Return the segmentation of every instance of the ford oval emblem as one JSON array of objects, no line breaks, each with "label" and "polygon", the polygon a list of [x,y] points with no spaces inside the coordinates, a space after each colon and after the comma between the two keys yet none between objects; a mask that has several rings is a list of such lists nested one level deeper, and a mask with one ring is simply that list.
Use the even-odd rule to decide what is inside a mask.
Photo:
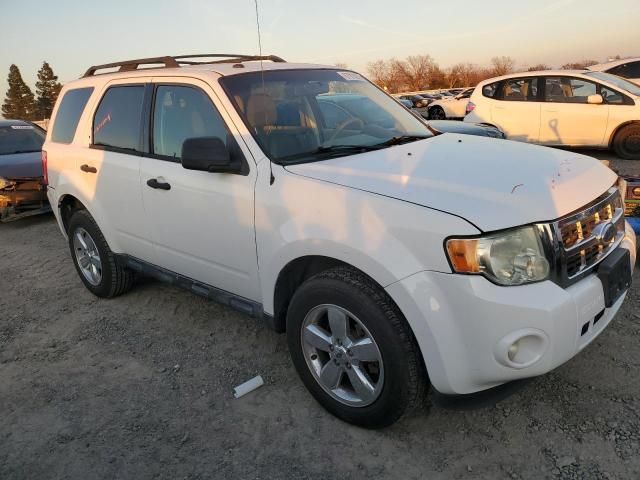
[{"label": "ford oval emblem", "polygon": [[606,246],[610,244],[615,240],[616,236],[616,227],[612,222],[608,221],[599,225],[594,229],[593,234],[601,245]]}]

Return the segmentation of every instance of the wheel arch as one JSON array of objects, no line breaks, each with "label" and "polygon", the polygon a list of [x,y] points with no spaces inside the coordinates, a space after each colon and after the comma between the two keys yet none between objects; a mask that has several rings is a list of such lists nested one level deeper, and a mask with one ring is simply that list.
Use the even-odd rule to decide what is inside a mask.
[{"label": "wheel arch", "polygon": [[343,260],[329,256],[319,255],[306,255],[292,259],[281,268],[278,274],[273,290],[273,327],[276,331],[281,333],[285,331],[286,317],[290,301],[298,287],[308,279],[317,274],[336,267],[347,267],[364,276],[369,279],[383,291],[385,286],[361,269],[354,265]]},{"label": "wheel arch", "polygon": [[74,212],[78,210],[88,210],[87,208],[78,198],[71,194],[64,194],[59,198],[58,203],[58,210],[60,214],[60,219],[65,232],[68,232],[69,222]]},{"label": "wheel arch", "polygon": [[607,144],[609,148],[612,148],[615,138],[620,131],[624,128],[630,125],[634,125],[635,124],[640,125],[640,120],[631,120],[622,123],[615,128],[612,132],[609,139]]}]

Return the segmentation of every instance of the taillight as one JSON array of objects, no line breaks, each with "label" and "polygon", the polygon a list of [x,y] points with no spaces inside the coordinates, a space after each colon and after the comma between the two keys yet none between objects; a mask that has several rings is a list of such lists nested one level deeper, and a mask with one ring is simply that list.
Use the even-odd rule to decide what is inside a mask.
[{"label": "taillight", "polygon": [[473,102],[469,101],[466,107],[466,114],[468,114],[472,112],[475,108],[476,106]]},{"label": "taillight", "polygon": [[43,185],[48,185],[48,167],[47,152],[43,150],[42,150],[41,154],[41,158],[43,175]]}]

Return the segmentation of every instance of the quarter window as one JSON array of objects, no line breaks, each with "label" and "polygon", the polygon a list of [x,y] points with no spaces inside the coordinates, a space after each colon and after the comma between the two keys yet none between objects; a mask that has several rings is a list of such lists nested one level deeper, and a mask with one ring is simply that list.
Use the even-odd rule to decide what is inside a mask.
[{"label": "quarter window", "polygon": [[494,98],[495,97],[499,87],[500,83],[496,82],[497,83],[494,83],[483,86],[482,91],[483,96],[490,98]]},{"label": "quarter window", "polygon": [[141,151],[142,127],[141,117],[143,108],[144,85],[135,86],[119,86],[109,88],[103,97],[94,117],[93,128],[93,145],[137,151]]},{"label": "quarter window", "polygon": [[154,110],[153,123],[153,153],[179,160],[182,153],[182,145],[186,139],[200,137],[219,137],[234,153],[233,145],[229,146],[228,134],[223,120],[207,95],[199,89],[183,86],[167,85],[157,87]]},{"label": "quarter window", "polygon": [[76,129],[83,111],[93,91],[93,87],[88,87],[69,90],[63,95],[60,105],[57,111],[52,130],[51,141],[59,143],[71,143],[75,135]]},{"label": "quarter window", "polygon": [[562,103],[571,103],[588,104],[588,96],[597,94],[597,88],[596,84],[586,80],[577,78],[561,77],[548,77],[545,81],[545,99],[547,102]]}]

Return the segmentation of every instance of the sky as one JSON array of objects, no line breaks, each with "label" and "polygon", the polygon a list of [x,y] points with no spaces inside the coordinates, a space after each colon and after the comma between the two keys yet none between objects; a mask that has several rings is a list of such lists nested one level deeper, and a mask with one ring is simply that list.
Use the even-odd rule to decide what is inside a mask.
[{"label": "sky", "polygon": [[[587,58],[604,62],[610,55],[640,56],[639,0],[463,0],[452,1],[402,0],[394,2],[378,0],[258,0],[263,53],[279,55],[289,61],[334,64],[340,62],[366,74],[367,63],[378,59],[403,58],[409,55],[430,54],[443,69],[461,61],[487,66],[493,56],[512,56],[520,67],[542,63],[554,66]],[[258,43],[254,0],[55,0],[0,0],[3,21],[0,36],[0,95],[3,99],[7,88],[6,79],[10,64],[18,65],[26,82],[33,88],[37,70],[46,59],[63,82],[78,78],[91,65],[141,57],[215,52],[257,54]]]}]

